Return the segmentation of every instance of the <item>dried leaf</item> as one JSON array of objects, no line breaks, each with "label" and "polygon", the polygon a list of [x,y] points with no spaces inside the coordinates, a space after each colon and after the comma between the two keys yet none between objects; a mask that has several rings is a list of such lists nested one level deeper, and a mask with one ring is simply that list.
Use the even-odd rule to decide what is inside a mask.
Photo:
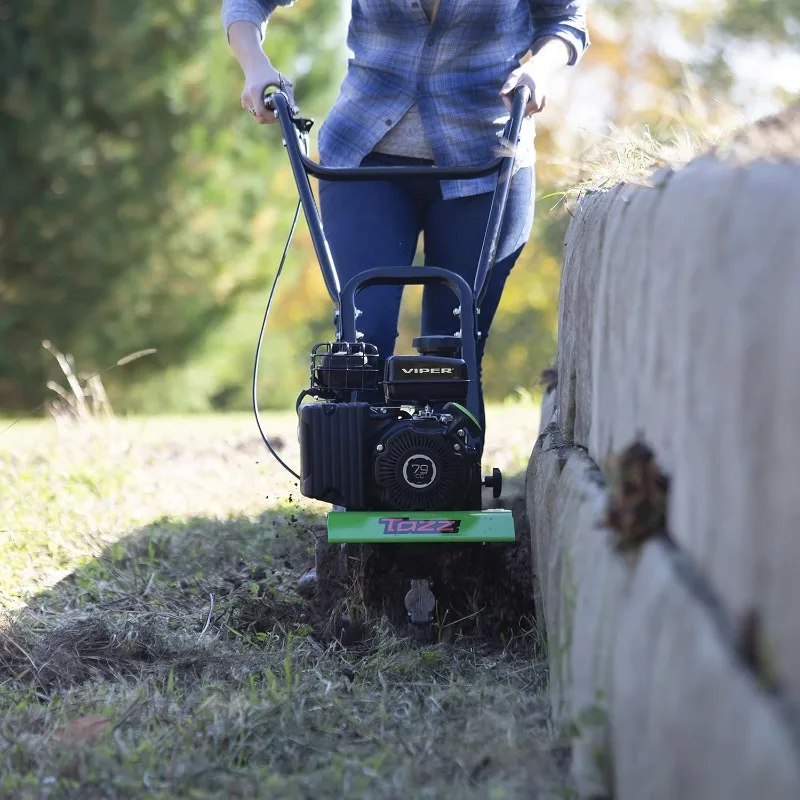
[{"label": "dried leaf", "polygon": [[85,743],[97,737],[103,730],[110,720],[100,715],[89,715],[72,720],[64,725],[57,728],[54,733],[55,740],[64,743]]}]

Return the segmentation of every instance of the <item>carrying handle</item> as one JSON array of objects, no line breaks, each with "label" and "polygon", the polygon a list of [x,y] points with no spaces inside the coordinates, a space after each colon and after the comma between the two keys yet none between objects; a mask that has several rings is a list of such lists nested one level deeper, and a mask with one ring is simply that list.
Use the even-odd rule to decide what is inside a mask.
[{"label": "carrying handle", "polygon": [[357,341],[358,335],[356,328],[356,297],[363,290],[371,286],[382,285],[440,285],[446,287],[455,294],[461,307],[460,322],[460,333],[462,357],[468,366],[469,381],[465,406],[476,421],[480,414],[480,389],[477,377],[477,343],[474,299],[470,285],[458,274],[441,268],[420,266],[416,267],[384,267],[368,269],[356,275],[342,288],[337,329],[338,336],[344,341]]}]

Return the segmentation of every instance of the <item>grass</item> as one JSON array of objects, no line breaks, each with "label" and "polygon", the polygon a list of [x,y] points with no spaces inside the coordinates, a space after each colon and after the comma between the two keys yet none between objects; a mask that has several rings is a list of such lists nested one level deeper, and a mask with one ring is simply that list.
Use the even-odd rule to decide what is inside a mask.
[{"label": "grass", "polygon": [[[322,507],[298,497],[296,486],[268,458],[249,417],[121,420],[68,426],[39,423],[18,424],[0,438],[0,798],[321,797],[567,797],[563,746],[550,729],[545,696],[546,674],[533,632],[501,645],[464,639],[425,648],[413,646],[382,623],[357,647],[346,649],[319,636],[311,607],[294,589],[297,577],[313,562],[311,540],[322,522]],[[536,411],[523,405],[490,410],[489,462],[511,472],[522,469],[536,435]],[[298,461],[293,416],[275,414],[268,420],[290,464]]]}]

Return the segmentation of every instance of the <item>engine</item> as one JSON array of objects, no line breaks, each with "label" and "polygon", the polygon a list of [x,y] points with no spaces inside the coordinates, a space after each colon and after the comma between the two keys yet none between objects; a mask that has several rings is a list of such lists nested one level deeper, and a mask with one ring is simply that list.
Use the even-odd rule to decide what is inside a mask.
[{"label": "engine", "polygon": [[[301,494],[354,510],[436,511],[481,509],[480,449],[475,442],[482,432],[465,405],[469,380],[465,362],[444,348],[457,346],[457,341],[437,342],[419,355],[389,357],[382,371],[378,369],[377,351],[367,344],[325,343],[316,346],[312,355],[311,388],[305,392],[324,401],[299,405],[299,437],[301,449]],[[364,396],[375,395],[375,403],[353,398]],[[437,340],[453,337],[428,337]]]}]

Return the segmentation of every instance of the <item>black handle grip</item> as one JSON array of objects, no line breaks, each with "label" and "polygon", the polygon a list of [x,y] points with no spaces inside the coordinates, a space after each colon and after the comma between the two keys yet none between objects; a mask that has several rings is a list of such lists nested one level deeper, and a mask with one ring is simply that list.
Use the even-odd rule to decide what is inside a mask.
[{"label": "black handle grip", "polygon": [[531,100],[532,96],[531,89],[525,85],[519,85],[511,92],[512,106],[515,99],[519,97],[519,102],[521,106],[523,116],[524,116],[524,112]]}]

